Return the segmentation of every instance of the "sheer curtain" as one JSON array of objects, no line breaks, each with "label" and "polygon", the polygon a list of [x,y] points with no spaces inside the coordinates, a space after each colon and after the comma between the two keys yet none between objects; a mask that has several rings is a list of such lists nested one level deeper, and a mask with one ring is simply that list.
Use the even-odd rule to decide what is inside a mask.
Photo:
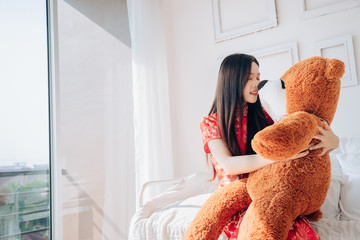
[{"label": "sheer curtain", "polygon": [[58,72],[55,81],[56,151],[56,166],[58,179],[56,184],[57,200],[57,209],[56,224],[59,240],[65,239],[84,240],[95,239],[126,240],[131,217],[135,210],[134,137],[132,82],[132,64],[131,49],[128,43],[124,29],[128,21],[127,13],[122,13],[126,8],[126,0],[90,1],[66,0],[57,0],[55,4],[57,14],[54,25],[56,33]]},{"label": "sheer curtain", "polygon": [[[135,137],[135,160],[136,188],[138,193],[141,186],[145,181],[169,178],[173,177],[173,168],[170,123],[169,98],[168,79],[166,55],[165,39],[160,11],[159,0],[127,0],[128,7],[133,65],[133,81]],[[144,196],[153,195],[155,190],[149,190]]]}]

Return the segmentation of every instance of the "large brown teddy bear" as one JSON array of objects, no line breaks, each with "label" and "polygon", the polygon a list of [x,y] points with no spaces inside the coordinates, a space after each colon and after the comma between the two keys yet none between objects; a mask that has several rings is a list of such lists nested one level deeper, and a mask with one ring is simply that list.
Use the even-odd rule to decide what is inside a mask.
[{"label": "large brown teddy bear", "polygon": [[276,162],[251,173],[246,183],[240,180],[231,183],[215,192],[202,207],[186,232],[184,239],[205,240],[217,239],[232,215],[239,211],[247,209],[239,230],[239,239],[257,239],[261,240],[286,239],[293,221],[299,216],[307,216],[310,220],[317,221],[322,215],[320,209],[326,197],[330,182],[331,174],[331,168],[329,154],[318,156],[322,150],[320,149],[312,151],[306,156],[301,159],[281,161],[289,158],[307,147],[312,141],[313,136],[319,134],[318,125],[322,126],[321,119],[326,120],[328,124],[332,122],[337,106],[340,90],[340,79],[344,73],[344,63],[336,59],[327,59],[320,57],[311,57],[292,66],[281,78],[285,82],[287,116],[283,119],[257,133],[252,141],[252,146],[255,152],[265,158]]}]

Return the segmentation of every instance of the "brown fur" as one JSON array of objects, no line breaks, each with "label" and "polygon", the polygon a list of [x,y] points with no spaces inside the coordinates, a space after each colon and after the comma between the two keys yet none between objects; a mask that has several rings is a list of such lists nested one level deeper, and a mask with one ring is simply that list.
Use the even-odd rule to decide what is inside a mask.
[{"label": "brown fur", "polygon": [[336,59],[327,59],[320,57],[312,57],[296,64],[287,71],[282,77],[286,87],[287,117],[257,133],[252,141],[252,147],[260,156],[277,162],[251,173],[245,186],[241,181],[236,181],[215,192],[204,205],[191,224],[186,233],[184,239],[205,240],[218,239],[222,229],[236,212],[245,210],[249,206],[240,227],[238,239],[257,239],[261,240],[286,239],[293,220],[300,215],[308,216],[312,220],[318,220],[322,215],[320,208],[324,201],[330,184],[331,170],[329,155],[319,156],[321,149],[312,151],[306,156],[301,159],[281,161],[289,158],[307,147],[315,134],[319,134],[317,126],[321,124],[320,117],[330,124],[335,114],[340,91],[340,79],[344,73],[344,63]]}]

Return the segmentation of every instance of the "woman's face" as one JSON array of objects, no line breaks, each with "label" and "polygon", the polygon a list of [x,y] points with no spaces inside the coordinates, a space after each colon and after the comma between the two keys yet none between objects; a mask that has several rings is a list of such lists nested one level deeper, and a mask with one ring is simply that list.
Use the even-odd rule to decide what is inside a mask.
[{"label": "woman's face", "polygon": [[254,103],[257,101],[258,91],[258,85],[260,81],[260,74],[258,65],[254,62],[252,62],[251,71],[249,78],[249,79],[246,84],[243,91],[243,94],[245,102],[250,103]]}]

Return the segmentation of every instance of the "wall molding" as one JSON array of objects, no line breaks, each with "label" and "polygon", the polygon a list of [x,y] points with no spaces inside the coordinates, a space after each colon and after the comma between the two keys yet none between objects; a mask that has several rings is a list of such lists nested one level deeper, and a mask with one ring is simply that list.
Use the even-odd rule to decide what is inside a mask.
[{"label": "wall molding", "polygon": [[[252,24],[247,25],[238,27],[234,29],[228,30],[223,30],[222,22],[221,7],[221,0],[212,0],[213,8],[213,15],[215,34],[215,42],[220,42],[245,35],[256,32],[275,27],[277,26],[277,20],[276,7],[275,0],[266,0],[268,8],[267,9],[267,19],[256,22]],[[256,12],[256,9],[250,9],[248,10]]]},{"label": "wall molding", "polygon": [[[243,51],[240,53],[245,53],[256,57],[260,64],[261,72],[262,76],[266,75],[266,71],[263,70],[268,69],[269,65],[270,64],[262,65],[261,58],[266,57],[264,58],[273,57],[274,57],[275,60],[277,56],[285,54],[287,55],[286,60],[286,67],[281,63],[278,68],[276,65],[269,67],[275,71],[271,71],[270,75],[274,75],[274,72],[280,73],[278,72],[284,73],[284,71],[288,69],[286,68],[292,66],[299,61],[298,51],[297,44],[296,42],[289,42],[291,43],[287,43],[273,46],[265,48],[249,51]],[[229,55],[229,54],[216,59],[216,64],[217,72],[224,58]]]},{"label": "wall molding", "polygon": [[[357,85],[357,79],[355,59],[354,52],[353,44],[351,35],[343,35],[345,36],[340,36],[333,38],[317,42],[314,44],[315,48],[315,54],[319,56],[330,58],[338,58],[345,63],[345,73],[341,80],[341,87],[353,86]],[[342,45],[344,50],[340,56],[327,56],[323,54],[323,49],[329,49],[335,47],[341,47]]]},{"label": "wall molding", "polygon": [[289,54],[289,63],[291,63],[293,65],[299,61],[297,43],[295,42],[291,42],[293,43],[288,43],[274,46],[262,49],[251,51],[247,53],[254,56],[257,58],[273,55],[274,55],[286,52]]},{"label": "wall molding", "polygon": [[301,5],[301,9],[300,16],[305,19],[316,17],[324,15],[330,14],[348,9],[360,6],[360,0],[344,0],[340,2],[336,3],[330,4],[329,5],[313,9],[307,9],[306,6],[306,0],[299,0]]}]

